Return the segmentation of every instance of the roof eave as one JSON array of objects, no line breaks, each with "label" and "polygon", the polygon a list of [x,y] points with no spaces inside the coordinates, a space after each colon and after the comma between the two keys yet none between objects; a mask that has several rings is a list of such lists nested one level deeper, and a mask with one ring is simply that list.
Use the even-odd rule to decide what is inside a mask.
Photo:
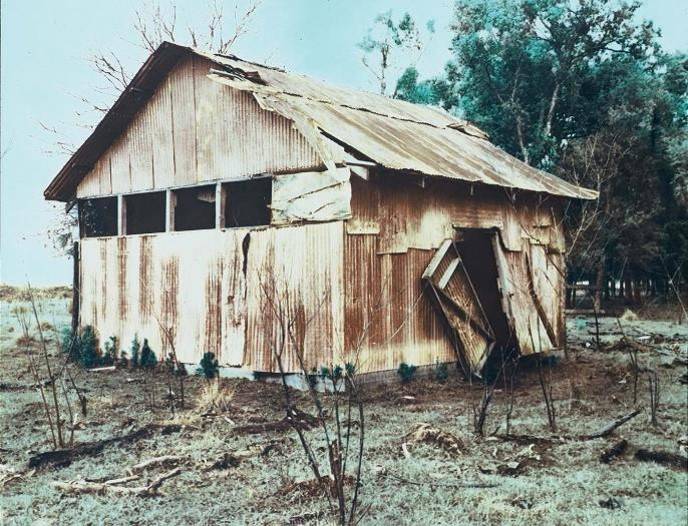
[{"label": "roof eave", "polygon": [[169,42],[163,42],[147,59],[90,135],[67,161],[43,192],[45,199],[66,202],[74,198],[80,177],[90,170],[100,154],[98,145],[113,140],[124,130],[132,115],[137,112],[151,95],[160,82],[183,55],[192,52],[190,48]]}]

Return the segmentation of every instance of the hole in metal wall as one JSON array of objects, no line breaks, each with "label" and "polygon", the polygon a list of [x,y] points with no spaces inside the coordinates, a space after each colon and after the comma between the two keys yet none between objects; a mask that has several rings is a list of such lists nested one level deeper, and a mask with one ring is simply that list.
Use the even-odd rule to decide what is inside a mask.
[{"label": "hole in metal wall", "polygon": [[225,211],[225,227],[239,227],[269,225],[271,218],[271,206],[272,178],[257,179],[227,183],[223,185],[226,192]]}]

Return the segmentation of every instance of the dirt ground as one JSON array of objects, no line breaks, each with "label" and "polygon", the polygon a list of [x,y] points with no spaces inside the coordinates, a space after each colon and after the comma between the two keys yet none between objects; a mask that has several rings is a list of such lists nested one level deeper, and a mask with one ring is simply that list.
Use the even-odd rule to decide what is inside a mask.
[{"label": "dirt ground", "polygon": [[[519,440],[503,438],[508,395],[498,386],[491,406],[484,439],[473,435],[472,407],[483,390],[452,374],[444,384],[429,378],[366,387],[366,449],[360,493],[363,506],[370,506],[362,524],[674,524],[688,523],[688,474],[684,469],[634,459],[638,447],[686,455],[688,386],[680,380],[687,373],[688,325],[666,320],[622,320],[623,333],[646,348],[637,355],[641,367],[658,372],[661,392],[658,427],[650,426],[648,372],[640,373],[637,404],[644,410],[605,439],[581,440],[575,437],[593,432],[634,408],[628,352],[615,343],[622,337],[615,317],[600,319],[600,335],[604,350],[596,350],[593,319],[573,316],[568,322],[568,358],[558,354],[550,361],[557,427],[555,434],[549,430],[536,368],[522,367],[516,380],[511,435],[523,435]],[[204,380],[196,376],[186,380],[186,410],[170,414],[165,376],[121,368],[113,372],[89,372],[74,368],[76,382],[88,396],[88,413],[73,426],[76,444],[123,435],[150,423],[179,424],[171,432],[153,432],[137,440],[114,444],[64,465],[32,469],[27,466],[30,456],[52,449],[38,391],[33,388],[25,351],[16,341],[21,335],[12,310],[28,307],[22,298],[2,295],[0,349],[3,367],[0,373],[0,523],[7,524],[327,524],[332,522],[322,498],[293,483],[310,479],[302,450],[292,429],[267,431],[260,424],[278,421],[285,415],[279,385],[243,380],[222,380],[222,387],[233,394],[225,413],[203,417]],[[134,464],[163,455],[183,456],[182,474],[163,483],[157,496],[68,494],[54,486],[54,481],[105,480],[126,476]],[[404,435],[422,421],[456,436],[460,452],[448,452],[434,445],[408,445],[406,455],[401,447]],[[40,296],[40,311],[48,334],[69,323],[68,298]],[[608,464],[600,463],[600,454],[623,438],[630,444],[623,456]],[[223,454],[256,450],[262,452],[215,468],[211,462]],[[167,469],[156,467],[144,471],[137,485],[152,480]],[[300,410],[314,412],[304,394],[295,393]],[[473,488],[460,486],[477,483],[491,487]],[[254,423],[254,434],[240,428]],[[308,432],[318,441],[316,430]]]}]

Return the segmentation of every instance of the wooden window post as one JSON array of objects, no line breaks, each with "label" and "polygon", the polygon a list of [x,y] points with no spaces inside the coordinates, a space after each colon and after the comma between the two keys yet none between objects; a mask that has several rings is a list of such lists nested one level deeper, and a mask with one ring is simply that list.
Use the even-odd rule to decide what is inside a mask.
[{"label": "wooden window post", "polygon": [[215,228],[220,229],[225,227],[225,214],[226,192],[225,188],[221,182],[217,182],[216,185],[215,208]]},{"label": "wooden window post", "polygon": [[117,197],[117,207],[118,211],[117,218],[117,235],[122,236],[126,235],[126,201],[123,195],[119,194]]},{"label": "wooden window post", "polygon": [[173,191],[168,189],[166,192],[166,212],[165,231],[170,232],[174,231],[175,221],[176,196]]}]

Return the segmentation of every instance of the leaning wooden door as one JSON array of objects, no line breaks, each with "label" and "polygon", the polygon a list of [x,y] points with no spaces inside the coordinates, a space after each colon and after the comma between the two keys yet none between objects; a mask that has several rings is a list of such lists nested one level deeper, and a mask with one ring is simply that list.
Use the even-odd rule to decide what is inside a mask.
[{"label": "leaning wooden door", "polygon": [[504,303],[503,307],[516,340],[519,353],[523,355],[545,352],[557,347],[559,340],[555,326],[552,322],[559,308],[557,303],[559,299],[557,268],[551,267],[554,274],[550,276],[543,274],[547,269],[548,257],[543,247],[524,242],[523,250],[515,252],[505,250],[500,242],[499,237],[495,236],[493,246],[497,264],[500,286]]},{"label": "leaning wooden door", "polygon": [[458,360],[466,374],[475,374],[479,376],[495,343],[495,336],[469,276],[463,264],[461,257],[453,240],[446,239],[432,258],[422,277],[425,289],[432,299],[435,306],[444,321],[456,352]]}]

